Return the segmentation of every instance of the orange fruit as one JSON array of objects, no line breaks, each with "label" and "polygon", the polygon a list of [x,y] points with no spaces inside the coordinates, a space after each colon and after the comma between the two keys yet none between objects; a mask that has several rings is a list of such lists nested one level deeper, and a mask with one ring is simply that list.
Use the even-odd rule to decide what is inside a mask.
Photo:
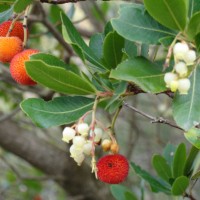
[{"label": "orange fruit", "polygon": [[23,50],[23,44],[21,40],[17,37],[0,37],[0,62],[10,62],[14,56]]},{"label": "orange fruit", "polygon": [[27,49],[16,55],[15,56],[12,60],[10,64],[10,72],[13,79],[18,83],[24,85],[33,85],[38,84],[30,78],[27,73],[25,67],[25,62],[29,60],[30,60],[30,56],[39,52],[38,50],[32,49]]}]

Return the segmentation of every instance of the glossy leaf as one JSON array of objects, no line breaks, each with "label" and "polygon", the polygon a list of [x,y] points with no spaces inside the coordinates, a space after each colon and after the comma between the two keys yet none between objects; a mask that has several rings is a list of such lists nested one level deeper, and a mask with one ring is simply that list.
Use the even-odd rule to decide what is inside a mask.
[{"label": "glossy leaf", "polygon": [[138,175],[149,183],[151,187],[153,192],[163,192],[167,194],[170,194],[170,185],[169,185],[166,183],[162,182],[158,180],[147,172],[141,169],[139,166],[135,165],[136,164],[132,162],[131,165],[132,167],[135,171],[137,175]]},{"label": "glossy leaf", "polygon": [[169,165],[171,166],[173,162],[175,152],[177,148],[175,148],[177,147],[171,144],[167,144],[163,152],[163,156],[166,160]]},{"label": "glossy leaf", "polygon": [[166,36],[168,37],[161,38],[159,41],[163,46],[168,48],[171,44],[173,42],[174,38],[173,36]]},{"label": "glossy leaf", "polygon": [[172,178],[171,168],[170,167],[167,163],[165,159],[160,155],[154,155],[152,159],[152,162],[153,166],[155,169],[158,175],[159,176],[166,181],[169,182],[169,179]]},{"label": "glossy leaf", "polygon": [[174,182],[172,186],[172,194],[176,196],[182,195],[185,191],[189,185],[189,180],[188,178],[184,176],[181,176],[177,178]]},{"label": "glossy leaf", "polygon": [[80,35],[70,20],[66,15],[62,14],[61,13],[62,27],[64,40],[65,39],[68,43],[72,44],[73,47],[77,54],[83,58],[83,56],[91,63],[93,64],[95,69],[99,69],[101,71],[105,71],[106,67],[103,64],[100,59],[96,57],[97,56],[93,53],[92,49],[89,48],[81,37]]},{"label": "glossy leaf", "polygon": [[190,78],[191,84],[191,88],[189,89],[189,93],[186,95],[181,95],[177,93],[173,101],[173,107],[172,105],[173,112],[173,116],[176,122],[179,126],[187,131],[193,127],[200,122],[200,96],[200,89],[199,85],[200,75],[200,65],[194,69],[194,70],[191,77]]},{"label": "glossy leaf", "polygon": [[98,34],[93,35],[90,40],[89,46],[97,57],[101,59],[102,57],[103,59],[103,48],[104,36],[105,38],[104,34],[100,33],[96,33]]},{"label": "glossy leaf", "polygon": [[127,56],[129,58],[136,58],[134,57],[138,56],[138,47],[134,42],[127,40],[125,40],[125,46],[123,50],[123,51]]},{"label": "glossy leaf", "polygon": [[35,60],[43,61],[45,63],[49,65],[50,65],[63,68],[66,69],[68,69],[69,71],[70,67],[61,60],[55,56],[51,55],[52,54],[42,53],[37,53],[39,54],[34,54],[32,55],[30,60],[34,61]]},{"label": "glossy leaf", "polygon": [[30,62],[26,62],[26,69],[31,78],[42,85],[54,90],[60,92],[68,94],[75,94],[80,95],[95,94],[95,89],[91,83],[85,79],[84,79],[72,72],[59,67],[53,66],[48,65],[41,61],[28,61]]},{"label": "glossy leaf", "polygon": [[103,49],[104,59],[107,64],[108,68],[116,68],[117,65],[121,62],[123,54],[122,50],[124,46],[124,41],[123,37],[122,37],[115,32],[110,32],[110,33],[106,35],[103,46]]},{"label": "glossy leaf", "polygon": [[149,13],[155,20],[159,22],[163,25],[169,28],[183,31],[186,25],[187,19],[187,0],[144,0],[145,7]]},{"label": "glossy leaf", "polygon": [[137,57],[137,58],[131,60],[127,60],[118,65],[116,69],[111,71],[110,78],[132,82],[139,86],[140,88],[146,92],[157,93],[162,92],[166,90],[166,87],[164,81],[164,74],[162,71],[162,69],[157,66],[146,59],[141,57]]},{"label": "glossy leaf", "polygon": [[195,38],[196,48],[197,52],[200,52],[200,33],[196,35]]},{"label": "glossy leaf", "polygon": [[112,25],[115,30],[122,36],[127,39],[131,41],[138,41],[142,43],[153,44],[157,44],[160,38],[161,38],[172,35],[173,37],[174,33],[172,31],[164,27],[154,20],[148,13],[143,10],[136,8],[133,6],[124,6],[126,7],[121,7],[119,12],[120,16],[118,18],[114,19],[111,20]]},{"label": "glossy leaf", "polygon": [[13,7],[8,8],[10,9],[5,10],[5,11],[0,13],[0,23],[1,23],[8,20],[12,15],[13,13]]},{"label": "glossy leaf", "polygon": [[111,188],[111,192],[115,199],[118,200],[128,200],[128,197],[127,196],[131,197],[129,196],[132,195],[131,198],[132,196],[132,200],[137,200],[137,199],[133,193],[131,193],[131,191],[127,188],[121,185],[111,185],[110,190]]},{"label": "glossy leaf", "polygon": [[33,3],[33,0],[17,0],[14,5],[14,12],[19,13],[20,13],[26,9],[26,7],[32,3]]},{"label": "glossy leaf", "polygon": [[125,200],[137,200],[136,196],[131,192],[125,192]]},{"label": "glossy leaf", "polygon": [[193,180],[198,179],[200,176],[200,171],[196,172],[191,178]]},{"label": "glossy leaf", "polygon": [[197,12],[197,13],[193,15],[189,22],[187,29],[187,35],[191,38],[189,39],[193,39],[199,32],[200,34],[200,28],[199,24],[200,18],[200,12]]},{"label": "glossy leaf", "polygon": [[189,0],[189,15],[188,13],[189,17],[190,18],[191,18],[193,14],[200,11],[200,1],[198,0]]},{"label": "glossy leaf", "polygon": [[194,146],[192,146],[190,150],[190,152],[187,158],[184,170],[184,175],[188,177],[189,176],[192,174],[194,166],[195,160],[199,152],[199,149]]},{"label": "glossy leaf", "polygon": [[200,149],[200,129],[194,128],[191,129],[184,134],[187,140],[193,145],[197,148]]},{"label": "glossy leaf", "polygon": [[183,175],[184,173],[184,169],[186,161],[186,149],[185,144],[181,143],[178,147],[175,153],[173,163],[173,178],[176,178]]},{"label": "glossy leaf", "polygon": [[50,101],[45,101],[42,99],[33,98],[25,100],[21,103],[21,107],[24,112],[29,116],[36,125],[45,128],[62,125],[65,124],[69,124],[77,120],[88,111],[91,110],[95,99],[83,97],[78,96],[74,97],[67,96],[69,97],[57,97]]}]

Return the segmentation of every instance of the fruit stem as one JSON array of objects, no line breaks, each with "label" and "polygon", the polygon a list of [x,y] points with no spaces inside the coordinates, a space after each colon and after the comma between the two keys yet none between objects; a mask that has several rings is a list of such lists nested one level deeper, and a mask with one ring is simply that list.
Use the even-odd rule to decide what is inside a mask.
[{"label": "fruit stem", "polygon": [[27,42],[27,24],[28,14],[30,6],[27,6],[26,10],[25,11],[24,19],[23,23],[24,35],[23,47],[25,47]]},{"label": "fruit stem", "polygon": [[115,134],[114,128],[116,121],[117,118],[122,108],[122,106],[120,106],[117,110],[114,115],[111,123],[111,127],[110,128],[113,134],[114,135],[115,135],[114,132]]},{"label": "fruit stem", "polygon": [[169,48],[168,51],[164,65],[164,69],[162,70],[164,70],[169,67],[170,60],[173,52],[173,48],[176,43],[176,42],[178,38],[181,34],[181,32],[179,32],[174,39]]},{"label": "fruit stem", "polygon": [[97,96],[94,102],[93,108],[92,111],[92,120],[90,126],[92,132],[92,136],[91,141],[92,139],[92,152],[91,150],[92,159],[91,163],[92,169],[92,173],[95,173],[96,178],[97,176],[97,169],[96,165],[95,152],[95,132],[94,132],[96,121],[96,113],[97,107],[99,100],[99,98],[101,97]]},{"label": "fruit stem", "polygon": [[13,29],[16,21],[24,14],[22,13],[17,15],[15,15],[17,16],[13,19],[8,31],[6,35],[6,37],[9,37],[11,32],[12,32]]}]

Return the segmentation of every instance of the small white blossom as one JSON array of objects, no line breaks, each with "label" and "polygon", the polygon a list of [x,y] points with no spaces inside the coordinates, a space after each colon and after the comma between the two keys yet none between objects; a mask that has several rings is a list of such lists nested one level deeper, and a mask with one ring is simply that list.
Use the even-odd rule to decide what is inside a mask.
[{"label": "small white blossom", "polygon": [[75,137],[76,133],[76,131],[70,127],[65,127],[62,134],[63,134],[63,136],[62,140],[68,143],[69,143],[69,141],[73,139]]}]

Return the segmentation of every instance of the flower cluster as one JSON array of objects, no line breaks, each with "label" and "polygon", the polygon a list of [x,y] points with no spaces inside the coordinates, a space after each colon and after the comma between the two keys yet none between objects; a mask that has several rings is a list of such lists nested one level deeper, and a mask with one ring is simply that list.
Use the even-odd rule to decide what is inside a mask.
[{"label": "flower cluster", "polygon": [[164,79],[165,82],[167,87],[171,89],[172,92],[176,92],[177,90],[181,93],[179,94],[187,94],[190,88],[190,80],[188,79],[189,73],[188,66],[194,65],[195,64],[196,56],[196,52],[193,50],[189,48],[188,44],[179,42],[174,45],[173,51],[175,63],[173,71],[165,74]]}]

